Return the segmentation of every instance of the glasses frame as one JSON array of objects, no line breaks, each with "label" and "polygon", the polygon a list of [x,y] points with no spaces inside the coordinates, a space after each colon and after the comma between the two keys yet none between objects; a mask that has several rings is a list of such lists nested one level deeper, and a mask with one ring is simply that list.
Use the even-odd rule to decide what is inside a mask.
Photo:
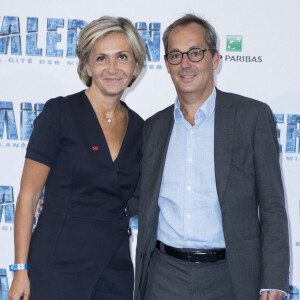
[{"label": "glasses frame", "polygon": [[[182,52],[177,50],[169,52],[168,53],[164,55],[165,59],[167,60],[169,64],[174,65],[178,65],[182,62],[184,54],[186,54],[188,58],[191,62],[199,62],[203,60],[204,56],[206,51],[217,51],[217,49],[213,48],[208,49],[198,48],[191,48],[191,49],[185,52]],[[180,62],[175,64],[170,62],[168,59],[168,55],[175,52],[180,53],[182,54]],[[203,54],[202,58],[199,60],[195,60],[197,61],[192,60],[189,56],[189,52],[193,50],[201,50]]]}]

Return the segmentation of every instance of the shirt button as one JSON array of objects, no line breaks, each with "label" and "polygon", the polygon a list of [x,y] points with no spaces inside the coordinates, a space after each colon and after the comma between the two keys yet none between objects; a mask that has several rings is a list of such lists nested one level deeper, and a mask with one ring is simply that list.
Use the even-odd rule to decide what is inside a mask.
[{"label": "shirt button", "polygon": [[189,134],[190,133],[191,136],[193,134],[193,130],[190,130]]},{"label": "shirt button", "polygon": [[191,186],[188,186],[187,189],[189,192],[191,190]]},{"label": "shirt button", "polygon": [[187,245],[189,246],[190,245],[190,241],[187,241]]},{"label": "shirt button", "polygon": [[190,214],[188,214],[185,216],[189,219],[190,218]]},{"label": "shirt button", "polygon": [[192,162],[192,158],[189,158],[188,161],[191,162]]}]

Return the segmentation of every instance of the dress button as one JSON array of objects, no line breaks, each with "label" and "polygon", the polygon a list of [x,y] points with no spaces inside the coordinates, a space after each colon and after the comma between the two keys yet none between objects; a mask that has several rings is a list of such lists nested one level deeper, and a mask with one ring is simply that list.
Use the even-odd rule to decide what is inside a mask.
[{"label": "dress button", "polygon": [[128,226],[127,230],[128,236],[129,238],[131,235],[131,228]]}]

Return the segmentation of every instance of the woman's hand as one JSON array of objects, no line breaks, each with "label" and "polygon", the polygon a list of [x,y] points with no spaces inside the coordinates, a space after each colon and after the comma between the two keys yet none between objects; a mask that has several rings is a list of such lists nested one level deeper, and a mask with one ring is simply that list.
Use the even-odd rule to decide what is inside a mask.
[{"label": "woman's hand", "polygon": [[22,296],[23,298],[21,299],[25,300],[29,300],[30,290],[30,282],[28,276],[27,270],[17,270],[16,272],[15,270],[13,281],[10,289],[8,293],[8,296],[9,300],[20,300]]},{"label": "woman's hand", "polygon": [[[38,162],[29,159],[25,159],[25,162],[22,177],[20,191],[16,205],[14,228],[15,254],[15,263],[27,263],[29,247],[36,208],[38,202],[50,170],[50,167]],[[8,295],[10,300],[29,300],[30,288],[30,283],[27,270],[17,270],[14,274],[14,278]]]}]

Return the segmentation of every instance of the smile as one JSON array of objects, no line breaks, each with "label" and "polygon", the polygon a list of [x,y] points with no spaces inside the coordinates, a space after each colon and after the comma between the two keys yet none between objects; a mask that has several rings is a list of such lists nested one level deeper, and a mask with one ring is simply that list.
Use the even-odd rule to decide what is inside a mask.
[{"label": "smile", "polygon": [[121,78],[106,78],[105,81],[109,83],[113,83],[111,84],[117,83],[121,81]]},{"label": "smile", "polygon": [[184,82],[191,82],[196,76],[196,74],[187,74],[185,75],[180,75],[181,80]]}]

